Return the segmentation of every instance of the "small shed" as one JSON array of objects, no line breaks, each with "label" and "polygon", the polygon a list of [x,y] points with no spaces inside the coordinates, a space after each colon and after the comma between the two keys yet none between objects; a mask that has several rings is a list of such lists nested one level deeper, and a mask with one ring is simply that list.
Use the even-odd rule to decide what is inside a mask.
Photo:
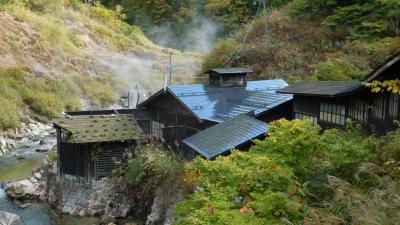
[{"label": "small shed", "polygon": [[71,175],[83,178],[87,181],[96,180],[111,175],[112,171],[122,164],[126,162],[128,154],[132,152],[139,143],[146,140],[146,136],[142,129],[133,115],[129,114],[111,114],[109,115],[80,115],[72,116],[70,115],[56,119],[52,122],[57,131],[58,170],[61,175]]}]

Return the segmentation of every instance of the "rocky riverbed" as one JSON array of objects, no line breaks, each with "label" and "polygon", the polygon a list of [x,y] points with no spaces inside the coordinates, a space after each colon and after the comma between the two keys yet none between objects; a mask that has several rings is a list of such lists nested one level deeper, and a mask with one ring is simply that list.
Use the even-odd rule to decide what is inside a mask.
[{"label": "rocky riverbed", "polygon": [[41,168],[48,160],[48,151],[54,146],[55,142],[54,131],[51,126],[32,121],[31,123],[23,124],[20,129],[12,130],[0,133],[0,144],[1,148],[0,152],[0,225],[8,224],[17,225],[21,224],[26,225],[91,225],[97,223],[98,218],[89,217],[85,218],[77,218],[68,216],[58,217],[41,201],[37,197],[42,193],[42,189],[44,172]]},{"label": "rocky riverbed", "polygon": [[[70,225],[74,224],[87,225],[99,224],[103,225],[132,225],[137,224],[121,218],[127,218],[134,209],[134,204],[127,194],[122,178],[107,178],[87,184],[80,184],[66,179],[61,182],[62,198],[61,217],[56,215],[47,207],[56,205],[55,179],[56,164],[49,159],[49,152],[55,147],[55,131],[51,126],[36,122],[22,124],[21,128],[0,133],[0,225],[9,224],[50,225]],[[165,189],[160,189],[156,191],[150,212],[145,221],[139,222],[147,225],[158,224],[170,224],[172,220],[172,203],[177,201],[180,197],[172,193],[176,192],[167,191],[168,201],[166,206]]]},{"label": "rocky riverbed", "polygon": [[42,151],[50,150],[52,146],[48,146],[44,138],[54,134],[55,130],[49,125],[44,124],[39,122],[32,121],[27,124],[23,122],[19,128],[13,129],[6,131],[0,133],[0,156],[1,156],[12,150],[25,145],[27,146],[36,141],[42,141],[41,144],[47,146],[41,146]]}]

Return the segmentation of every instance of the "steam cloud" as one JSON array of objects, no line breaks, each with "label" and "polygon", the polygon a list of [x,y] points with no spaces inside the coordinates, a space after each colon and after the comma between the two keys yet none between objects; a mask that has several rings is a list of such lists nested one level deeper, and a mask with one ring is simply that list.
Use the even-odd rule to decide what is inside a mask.
[{"label": "steam cloud", "polygon": [[209,19],[202,16],[197,16],[188,24],[184,26],[184,32],[187,36],[183,38],[182,37],[178,38],[176,34],[173,31],[171,24],[167,24],[160,26],[155,27],[148,32],[154,37],[155,44],[156,43],[163,46],[177,46],[177,42],[179,42],[179,47],[185,50],[189,50],[204,53],[208,53],[212,48],[217,39],[217,35],[218,27],[214,22]]}]

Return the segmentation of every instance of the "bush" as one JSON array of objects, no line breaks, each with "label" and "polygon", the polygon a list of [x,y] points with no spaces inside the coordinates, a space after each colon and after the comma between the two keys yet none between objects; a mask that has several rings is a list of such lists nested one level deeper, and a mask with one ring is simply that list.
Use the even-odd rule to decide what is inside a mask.
[{"label": "bush", "polygon": [[218,157],[214,162],[198,158],[185,165],[185,180],[188,186],[194,187],[194,191],[175,208],[176,224],[369,224],[398,224],[399,201],[392,201],[399,189],[399,131],[393,132],[383,137],[364,137],[362,127],[349,124],[345,130],[327,130],[321,133],[319,127],[306,120],[280,120],[269,124],[268,138],[255,142],[248,152],[233,151],[228,157]]},{"label": "bush", "polygon": [[355,80],[359,80],[365,76],[366,72],[363,71],[357,68],[352,64],[351,64],[347,58],[342,59],[330,60],[329,60],[325,62],[321,62],[316,65],[315,68],[314,75],[317,80],[328,81],[338,81]]},{"label": "bush", "polygon": [[18,115],[19,108],[14,101],[6,99],[7,98],[0,97],[0,106],[1,104],[0,111],[0,128],[6,129],[9,128],[14,128],[18,126],[19,126],[20,121]]},{"label": "bush", "polygon": [[155,188],[169,181],[169,179],[175,179],[176,175],[181,173],[181,167],[180,160],[172,153],[167,151],[162,145],[153,144],[149,144],[144,146],[140,147],[133,157],[129,162],[124,172],[126,181],[129,186],[134,189],[141,188],[143,185],[151,188]]}]

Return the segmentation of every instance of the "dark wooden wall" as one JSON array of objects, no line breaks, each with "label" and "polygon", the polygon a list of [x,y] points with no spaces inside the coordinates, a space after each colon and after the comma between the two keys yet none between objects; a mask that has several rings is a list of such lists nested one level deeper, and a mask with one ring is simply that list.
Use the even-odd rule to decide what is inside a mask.
[{"label": "dark wooden wall", "polygon": [[[344,126],[323,121],[320,118],[320,106],[321,102],[339,105],[344,105],[346,108],[345,118],[349,118],[361,124],[366,129],[367,133],[374,133],[380,135],[382,135],[397,128],[393,120],[400,120],[400,103],[398,103],[397,110],[397,117],[394,117],[389,114],[389,105],[390,93],[371,93],[369,89],[364,90],[355,94],[339,97],[324,97],[302,96],[294,96],[293,117],[295,112],[301,112],[318,118],[318,124],[325,129],[337,127],[344,127]],[[353,103],[350,100],[350,98],[360,100],[366,103],[366,107],[365,111],[367,115],[366,121],[360,121],[350,115],[349,110]],[[374,108],[374,101],[381,97],[383,98],[384,112],[384,119],[375,117],[373,110]]]},{"label": "dark wooden wall", "polygon": [[70,175],[82,178],[87,182],[91,182],[93,180],[97,180],[111,175],[113,170],[127,163],[128,159],[128,153],[132,153],[136,147],[136,142],[123,142],[103,143],[81,144],[73,144],[61,140],[58,144],[57,148],[58,154],[58,168],[60,176]]},{"label": "dark wooden wall", "polygon": [[287,119],[292,119],[293,104],[292,101],[290,101],[278,106],[271,110],[266,113],[260,115],[256,117],[258,119],[262,121],[267,123],[280,119],[284,118]]},{"label": "dark wooden wall", "polygon": [[157,98],[147,105],[147,109],[150,115],[151,121],[151,133],[152,135],[161,139],[168,145],[174,149],[183,149],[182,140],[206,128],[207,128],[208,124],[200,121],[189,112],[177,99],[167,92],[167,93]]}]

